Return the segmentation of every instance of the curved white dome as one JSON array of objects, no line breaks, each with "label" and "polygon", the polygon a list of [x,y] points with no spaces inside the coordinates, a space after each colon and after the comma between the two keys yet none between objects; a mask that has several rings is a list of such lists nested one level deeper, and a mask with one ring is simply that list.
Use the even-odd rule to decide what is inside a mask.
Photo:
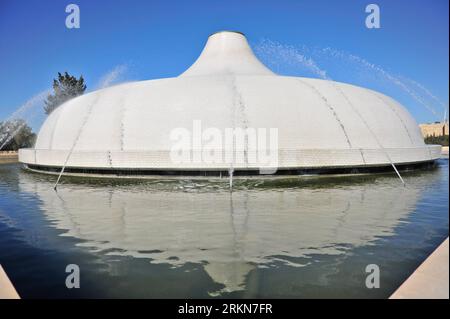
[{"label": "curved white dome", "polygon": [[[67,167],[166,169],[226,169],[230,165],[226,163],[204,164],[194,163],[181,165],[170,160],[170,151],[174,143],[171,134],[176,127],[192,130],[194,120],[200,120],[203,128],[211,127],[223,130],[230,128],[278,128],[278,168],[331,167],[378,165],[388,165],[392,161],[396,163],[413,163],[433,160],[439,156],[440,148],[425,145],[417,123],[403,106],[391,98],[377,92],[347,84],[315,79],[279,76],[270,71],[255,57],[243,35],[236,32],[219,32],[210,36],[204,49],[197,61],[179,77],[128,83],[92,92],[68,101],[49,115],[38,134],[35,149],[20,150],[20,161],[29,164],[61,167],[67,161]],[[235,169],[255,168],[249,162],[233,164]]]}]

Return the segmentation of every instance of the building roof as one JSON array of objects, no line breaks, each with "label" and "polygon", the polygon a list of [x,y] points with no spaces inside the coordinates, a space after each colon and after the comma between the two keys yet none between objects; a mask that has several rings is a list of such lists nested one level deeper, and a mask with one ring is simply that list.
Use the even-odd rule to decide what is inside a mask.
[{"label": "building roof", "polygon": [[[194,120],[200,120],[203,128],[213,127],[222,130],[230,128],[278,128],[278,145],[282,166],[298,166],[363,165],[391,162],[386,156],[386,149],[392,150],[395,161],[402,162],[429,160],[431,155],[426,148],[418,125],[406,109],[392,98],[377,92],[348,84],[316,79],[280,76],[273,73],[256,58],[242,33],[224,31],[211,35],[197,61],[179,77],[127,83],[92,92],[68,101],[50,114],[40,130],[35,147],[41,154],[41,163],[63,165],[66,151],[106,154],[110,152],[121,155],[112,160],[105,155],[97,155],[102,159],[82,161],[83,155],[73,155],[69,163],[80,166],[114,166],[114,162],[126,167],[130,158],[142,151],[141,158],[130,166],[167,167],[167,154],[173,145],[171,134],[175,128],[192,129]],[[22,161],[40,162],[29,154],[27,160],[22,153]],[[335,151],[341,152],[341,160],[334,155]]]}]

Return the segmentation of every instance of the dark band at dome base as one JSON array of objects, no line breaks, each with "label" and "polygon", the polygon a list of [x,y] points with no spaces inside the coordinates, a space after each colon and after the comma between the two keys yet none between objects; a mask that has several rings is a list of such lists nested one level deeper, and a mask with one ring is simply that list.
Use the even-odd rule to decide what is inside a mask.
[{"label": "dark band at dome base", "polygon": [[[182,177],[229,177],[229,170],[171,170],[149,169],[125,169],[103,168],[94,168],[66,167],[63,174],[70,175],[93,175],[91,176],[100,175],[106,177],[137,177],[141,176]],[[391,165],[384,165],[380,166],[342,167],[304,168],[279,169],[274,174],[266,175],[260,174],[259,169],[238,169],[233,172],[233,176],[249,177],[254,176],[282,176],[329,175],[352,174],[394,173],[395,173]],[[435,168],[438,164],[434,161],[424,161],[424,162],[397,164],[396,166],[399,171],[410,171],[414,170]],[[31,171],[43,172],[53,174],[60,174],[62,167],[27,164],[23,167]]]}]

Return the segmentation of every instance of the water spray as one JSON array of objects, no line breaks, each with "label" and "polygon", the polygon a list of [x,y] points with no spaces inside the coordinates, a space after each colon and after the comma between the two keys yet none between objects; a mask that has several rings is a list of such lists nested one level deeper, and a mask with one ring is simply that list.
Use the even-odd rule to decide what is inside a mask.
[{"label": "water spray", "polygon": [[[97,96],[96,100],[92,102],[88,109],[85,117],[77,133],[77,135],[67,156],[54,186],[54,190],[57,191],[57,187],[66,167],[72,153],[80,137],[82,130],[86,124],[92,111],[93,106],[95,105],[99,98],[99,96]],[[123,64],[124,65],[119,65],[102,77],[98,86],[99,89],[105,88],[118,81],[123,75],[127,70],[127,65]]]},{"label": "water spray", "polygon": [[[354,106],[347,96],[331,77],[327,75],[326,71],[319,68],[315,61],[310,58],[305,57],[303,54],[299,53],[295,47],[291,46],[286,46],[270,41],[265,41],[261,47],[260,51],[263,50],[269,51],[269,53],[276,53],[283,60],[291,63],[295,61],[306,67],[322,79],[329,81],[340,95],[342,95],[345,100],[361,120],[375,140],[378,145],[383,152],[393,168],[403,185],[406,185],[402,177],[388,153],[381,143],[376,135],[370,127],[367,122],[357,109]],[[405,85],[380,68],[376,69],[375,67],[364,60],[361,60],[364,64],[372,67],[381,72],[390,79],[395,82],[409,92],[410,92]],[[420,102],[422,101],[416,95],[412,95]],[[355,59],[356,55],[351,57]]]},{"label": "water spray", "polygon": [[439,112],[414,89],[406,83],[409,82],[414,86],[419,89],[427,96],[445,110],[447,107],[440,99],[433,94],[423,85],[415,81],[399,75],[394,75],[383,68],[370,62],[363,58],[356,55],[328,47],[326,48],[309,48],[305,46],[299,46],[286,45],[266,39],[264,39],[256,45],[256,52],[260,54],[263,58],[270,55],[271,59],[267,59],[269,64],[276,64],[279,69],[280,62],[286,64],[296,65],[292,62],[301,62],[301,65],[305,67],[321,78],[327,76],[325,71],[321,70],[311,58],[306,58],[306,53],[308,52],[315,57],[322,57],[327,56],[336,59],[340,59],[351,63],[351,66],[358,66],[372,73],[378,74],[383,79],[389,83],[393,84],[404,92],[417,103],[427,109],[435,117],[440,120]]},{"label": "water spray", "polygon": [[86,124],[88,120],[92,110],[94,104],[98,101],[98,96],[97,99],[92,103],[90,105],[82,123],[77,133],[77,135],[69,151],[61,170],[59,174],[56,182],[54,186],[54,190],[57,191],[57,187],[63,173],[73,151],[78,142],[79,139],[81,135],[82,130]]}]

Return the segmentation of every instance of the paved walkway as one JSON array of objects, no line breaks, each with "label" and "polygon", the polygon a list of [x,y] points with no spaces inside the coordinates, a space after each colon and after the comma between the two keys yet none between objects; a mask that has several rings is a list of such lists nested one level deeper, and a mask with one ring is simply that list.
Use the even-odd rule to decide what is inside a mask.
[{"label": "paved walkway", "polygon": [[1,265],[0,266],[0,299],[20,299],[19,295],[18,294],[3,269]]},{"label": "paved walkway", "polygon": [[397,290],[390,298],[393,299],[449,299],[449,237],[419,266],[419,267]]},{"label": "paved walkway", "polygon": [[4,151],[0,151],[0,164],[13,163],[17,162],[18,160],[18,153],[16,152]]}]

